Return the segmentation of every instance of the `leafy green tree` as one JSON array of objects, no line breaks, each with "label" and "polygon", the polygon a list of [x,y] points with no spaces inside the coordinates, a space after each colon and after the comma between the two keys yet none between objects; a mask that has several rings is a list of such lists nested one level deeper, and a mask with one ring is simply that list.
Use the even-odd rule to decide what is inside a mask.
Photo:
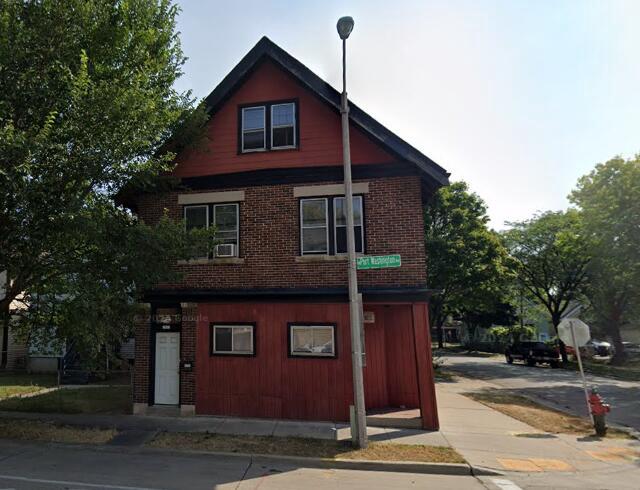
[{"label": "leafy green tree", "polygon": [[470,319],[494,310],[500,301],[508,276],[508,257],[498,234],[488,228],[488,218],[485,204],[477,194],[469,192],[467,184],[463,182],[457,182],[439,190],[425,208],[425,242],[427,253],[427,280],[430,287],[442,291],[431,299],[430,304],[432,321],[437,330],[439,347],[443,346],[442,329],[443,323],[448,315],[460,315]]},{"label": "leafy green tree", "polygon": [[203,110],[194,110],[190,93],[177,93],[173,87],[185,60],[176,31],[177,8],[167,0],[91,1],[79,0],[0,1],[0,271],[6,271],[8,279],[0,305],[6,321],[10,303],[22,300],[24,320],[49,321],[71,335],[108,337],[99,327],[114,330],[132,316],[123,315],[141,290],[172,275],[171,266],[191,242],[185,238],[181,224],[164,220],[156,227],[145,226],[113,200],[126,184],[150,185],[159,174],[170,169],[174,155],[166,150],[180,143],[181,128],[202,126]]},{"label": "leafy green tree", "polygon": [[570,195],[571,200],[581,211],[584,231],[591,259],[587,267],[587,279],[584,290],[592,308],[592,313],[601,329],[612,338],[615,349],[613,363],[624,362],[625,356],[620,330],[624,325],[638,324],[637,320],[640,313],[640,155],[628,161],[618,157],[596,166],[594,170],[580,179],[576,188]]},{"label": "leafy green tree", "polygon": [[[539,215],[528,221],[509,223],[511,228],[503,234],[508,249],[515,262],[518,280],[547,310],[556,333],[563,314],[572,302],[578,298],[586,279],[586,269],[589,259],[585,238],[582,233],[580,214],[575,209],[564,212],[549,212]],[[567,360],[566,351],[562,343],[561,350],[563,361]]]}]

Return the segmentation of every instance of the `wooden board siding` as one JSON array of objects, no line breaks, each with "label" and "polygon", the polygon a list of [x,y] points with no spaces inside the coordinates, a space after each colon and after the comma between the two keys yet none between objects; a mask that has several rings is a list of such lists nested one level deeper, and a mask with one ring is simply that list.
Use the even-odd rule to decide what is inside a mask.
[{"label": "wooden board siding", "polygon": [[413,327],[414,339],[415,343],[418,347],[415,351],[420,403],[424,429],[437,430],[439,427],[435,388],[435,383],[432,359],[428,309],[426,304],[421,303],[412,305]]},{"label": "wooden board siding", "polygon": [[[348,307],[344,304],[200,304],[198,312],[196,375],[196,413],[201,414],[212,414],[251,417],[324,420],[348,420],[352,394],[348,321]],[[287,322],[324,322],[337,324],[336,330],[337,358],[289,358],[287,350]],[[210,356],[210,322],[240,322],[256,322],[256,355],[252,357]]]},{"label": "wooden board siding", "polygon": [[405,406],[409,408],[418,408],[420,404],[417,380],[415,354],[415,344],[413,336],[413,331],[411,311],[411,306],[385,308],[385,339],[388,358],[393,359],[393,362],[388,363],[387,382],[389,401],[389,405],[393,407]]},{"label": "wooden board siding", "polygon": [[[349,315],[348,304],[257,303],[244,304],[200,304],[198,308],[196,367],[196,413],[248,417],[343,421],[347,421],[353,397],[351,374]],[[366,326],[367,366],[365,370],[365,392],[367,408],[382,408],[394,403],[411,408],[419,407],[411,305],[394,305],[389,307],[375,306],[376,324]],[[336,324],[337,358],[289,358],[287,348],[287,326],[288,322],[324,322]],[[210,323],[245,322],[256,323],[256,355],[252,357],[210,356]]]},{"label": "wooden board siding", "polygon": [[[342,165],[342,156],[340,115],[297,82],[271,61],[266,61],[259,65],[247,80],[212,117],[207,129],[208,140],[204,143],[205,149],[187,149],[179,155],[174,175],[181,177],[188,177],[238,172],[254,170],[312,166]],[[298,99],[300,149],[259,152],[238,154],[238,106],[258,102],[276,101],[286,99]],[[356,165],[367,163],[389,163],[396,159],[372,141],[357,128],[351,124],[350,134],[352,163]]]}]

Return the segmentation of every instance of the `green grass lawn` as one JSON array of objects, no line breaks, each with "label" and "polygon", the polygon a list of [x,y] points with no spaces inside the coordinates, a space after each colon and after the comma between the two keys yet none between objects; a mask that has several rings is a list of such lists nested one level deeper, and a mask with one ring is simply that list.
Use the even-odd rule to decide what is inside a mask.
[{"label": "green grass lawn", "polygon": [[0,400],[16,395],[24,394],[35,393],[49,387],[56,386],[57,382],[57,376],[45,374],[39,375],[22,373],[18,374],[0,373]]},{"label": "green grass lawn", "polygon": [[29,412],[52,413],[65,413],[69,414],[86,413],[119,414],[130,413],[131,407],[130,386],[101,386],[99,387],[73,388],[65,388],[25,398],[11,398],[0,401],[0,410]]}]

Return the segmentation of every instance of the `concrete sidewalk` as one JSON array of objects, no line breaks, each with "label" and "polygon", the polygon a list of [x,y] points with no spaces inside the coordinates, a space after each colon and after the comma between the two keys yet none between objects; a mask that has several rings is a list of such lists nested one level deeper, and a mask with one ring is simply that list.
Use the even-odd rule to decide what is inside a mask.
[{"label": "concrete sidewalk", "polygon": [[441,433],[449,444],[453,447],[473,466],[505,471],[540,472],[552,471],[571,472],[600,471],[626,467],[637,467],[640,460],[640,441],[633,439],[600,438],[569,435],[548,434],[490,408],[467,397],[461,393],[488,387],[481,381],[458,378],[457,382],[437,384],[437,391]]},{"label": "concrete sidewalk", "polygon": [[[400,429],[368,427],[370,441],[454,447],[473,467],[482,467],[498,471],[545,472],[583,472],[636,468],[640,476],[640,441],[633,439],[603,439],[566,435],[547,434],[464,396],[465,392],[491,387],[482,381],[458,377],[456,382],[437,384],[437,392],[441,431],[431,432],[415,429]],[[189,417],[157,416],[66,414],[48,414],[0,412],[0,417],[45,420],[76,426],[87,426],[118,429],[124,433],[113,443],[136,446],[141,445],[158,431],[179,432],[205,432],[225,434],[303,437],[344,440],[350,438],[350,430],[347,424],[324,422],[311,422],[200,416]]]}]

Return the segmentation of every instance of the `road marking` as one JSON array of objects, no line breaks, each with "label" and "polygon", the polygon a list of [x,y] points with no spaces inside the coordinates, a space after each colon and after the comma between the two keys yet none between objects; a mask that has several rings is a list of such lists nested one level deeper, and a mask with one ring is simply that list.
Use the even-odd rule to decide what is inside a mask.
[{"label": "road marking", "polygon": [[514,483],[509,480],[503,479],[492,479],[492,482],[502,490],[522,490],[521,488]]},{"label": "road marking", "polygon": [[119,490],[163,490],[158,488],[125,486],[105,484],[90,483],[73,481],[52,480],[31,478],[11,475],[0,475],[0,479],[37,483],[50,484],[85,487]]}]

